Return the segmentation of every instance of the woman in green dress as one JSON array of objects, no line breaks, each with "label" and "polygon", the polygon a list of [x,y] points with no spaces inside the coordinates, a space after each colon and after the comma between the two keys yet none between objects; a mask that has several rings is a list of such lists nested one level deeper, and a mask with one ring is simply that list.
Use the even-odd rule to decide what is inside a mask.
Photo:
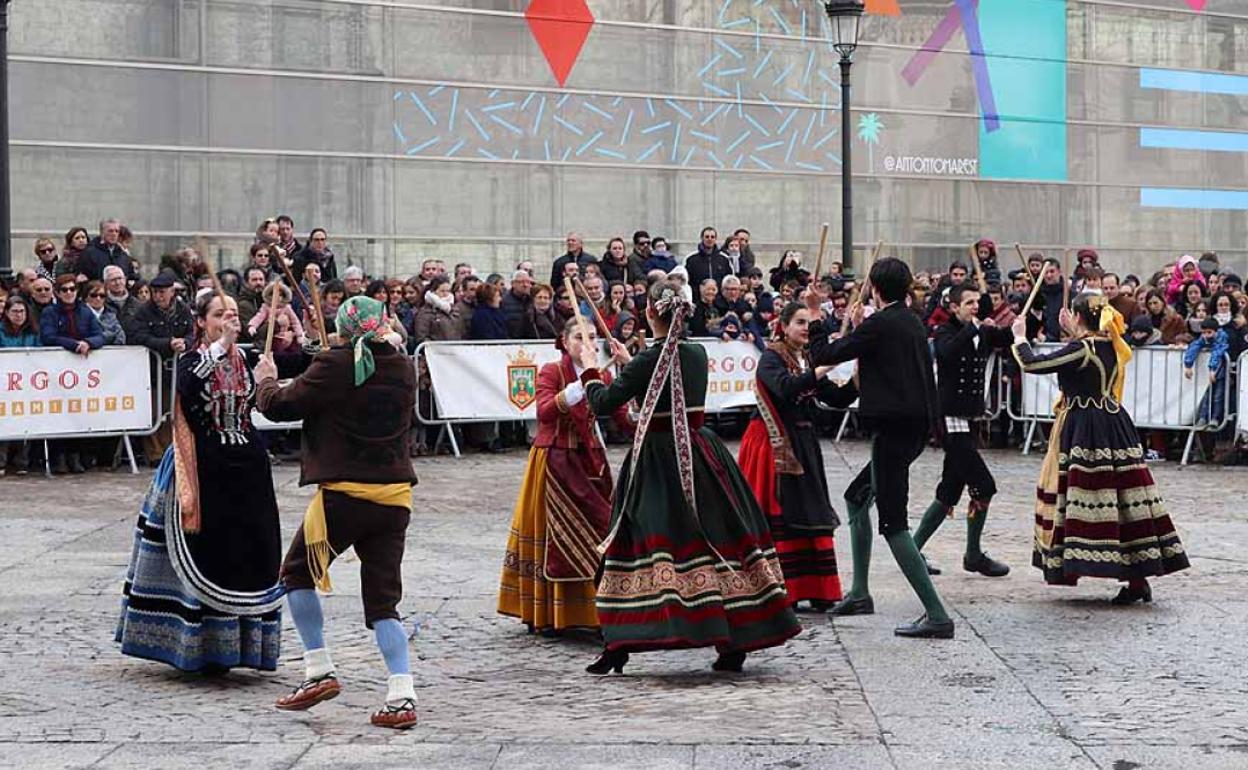
[{"label": "woman in green dress", "polygon": [[712,667],[718,671],[740,671],[748,652],[784,643],[801,630],[789,603],[768,523],[734,460],[717,436],[702,425],[709,370],[705,347],[680,340],[692,308],[678,283],[670,279],[657,282],[651,289],[645,313],[658,342],[627,362],[609,386],[597,370],[596,352],[586,347],[581,357],[585,370],[581,377],[591,409],[598,415],[610,414],[634,398],[643,402],[632,448],[620,471],[596,603],[607,651],[586,670],[594,674],[621,673],[630,652],[714,646],[720,655]]}]

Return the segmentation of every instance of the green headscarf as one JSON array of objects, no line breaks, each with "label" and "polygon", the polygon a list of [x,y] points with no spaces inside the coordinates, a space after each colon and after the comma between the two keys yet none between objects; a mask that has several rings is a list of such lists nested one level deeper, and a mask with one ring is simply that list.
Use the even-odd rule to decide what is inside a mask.
[{"label": "green headscarf", "polygon": [[362,385],[375,371],[374,356],[367,343],[373,340],[378,340],[391,331],[385,305],[380,301],[364,296],[357,296],[346,300],[340,305],[336,317],[336,327],[338,335],[348,342],[354,352],[354,386]]}]

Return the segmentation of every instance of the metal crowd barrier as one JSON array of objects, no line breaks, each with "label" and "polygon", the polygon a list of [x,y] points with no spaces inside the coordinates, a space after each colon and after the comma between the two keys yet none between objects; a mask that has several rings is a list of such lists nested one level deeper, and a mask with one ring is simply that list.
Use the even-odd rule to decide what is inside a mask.
[{"label": "metal crowd barrier", "polygon": [[[1231,361],[1227,355],[1222,357],[1227,373],[1222,383],[1215,386],[1208,383],[1208,353],[1202,353],[1197,359],[1192,380],[1184,377],[1183,348],[1153,346],[1133,349],[1134,355],[1127,368],[1122,404],[1138,428],[1148,430],[1170,430],[1188,433],[1180,465],[1188,464],[1196,433],[1221,431],[1233,417]],[[1023,373],[1019,395],[1020,403],[1015,403],[1013,390],[1009,390],[1007,410],[1010,418],[1027,424],[1022,453],[1029,454],[1037,426],[1041,423],[1051,423],[1055,420],[1054,407],[1060,394],[1055,374],[1035,374]],[[1215,422],[1199,422],[1198,417],[1202,398],[1211,387],[1224,388],[1221,420]],[[1033,346],[1036,350],[1056,350],[1063,346],[1056,343],[1044,343]]]},{"label": "metal crowd barrier", "polygon": [[[14,437],[0,440],[0,444],[23,442],[42,442],[43,448],[45,476],[52,478],[49,442],[59,440],[106,438],[120,438],[132,474],[137,474],[138,470],[132,446],[131,438],[143,438],[154,434],[161,428],[162,424],[172,418],[172,398],[169,408],[165,410],[162,367],[171,364],[163,361],[155,350],[147,350],[151,364],[149,370],[149,379],[154,379],[151,426],[142,430],[118,431],[86,431],[64,434],[41,434],[27,438]],[[19,348],[24,351],[42,350],[65,352],[61,347],[43,347],[41,348]],[[170,390],[176,393],[176,367],[173,367],[174,384]],[[115,348],[120,347],[137,348],[142,346],[109,346]],[[117,464],[115,452],[113,468]]]}]

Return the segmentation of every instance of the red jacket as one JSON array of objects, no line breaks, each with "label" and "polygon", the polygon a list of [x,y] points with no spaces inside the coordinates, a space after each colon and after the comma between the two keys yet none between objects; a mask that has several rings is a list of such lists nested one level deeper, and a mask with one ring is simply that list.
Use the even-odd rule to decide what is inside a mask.
[{"label": "red jacket", "polygon": [[[601,450],[601,445],[593,431],[593,418],[588,406],[588,401],[584,399],[574,406],[568,408],[561,393],[570,384],[578,381],[570,356],[564,352],[560,363],[549,363],[542,367],[538,375],[536,392],[538,429],[533,442],[533,447],[575,449],[580,448],[588,438],[593,447]],[[614,416],[617,422],[626,421],[625,412],[623,408]],[[610,374],[603,371],[603,379],[608,385],[611,381]]]}]

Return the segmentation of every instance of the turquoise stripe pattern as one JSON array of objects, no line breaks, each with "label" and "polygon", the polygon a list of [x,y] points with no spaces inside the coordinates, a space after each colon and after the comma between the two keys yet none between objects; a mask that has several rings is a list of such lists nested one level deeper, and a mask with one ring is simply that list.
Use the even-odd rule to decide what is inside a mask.
[{"label": "turquoise stripe pattern", "polygon": [[1200,130],[1156,128],[1145,127],[1140,129],[1140,146],[1146,148],[1156,148],[1232,152],[1248,152],[1248,133]]},{"label": "turquoise stripe pattern", "polygon": [[1248,76],[1218,73],[1148,68],[1140,68],[1140,87],[1144,89],[1155,89],[1212,94],[1220,94],[1241,96],[1248,95]]},{"label": "turquoise stripe pattern", "polygon": [[1141,188],[1140,193],[1140,206],[1148,207],[1218,210],[1248,210],[1248,191],[1174,188]]},{"label": "turquoise stripe pattern", "polygon": [[1063,0],[980,0],[978,15],[992,87],[1001,124],[999,129],[990,132],[980,120],[979,133],[980,176],[986,178],[1030,179],[1062,181],[1067,180],[1067,2]]}]

